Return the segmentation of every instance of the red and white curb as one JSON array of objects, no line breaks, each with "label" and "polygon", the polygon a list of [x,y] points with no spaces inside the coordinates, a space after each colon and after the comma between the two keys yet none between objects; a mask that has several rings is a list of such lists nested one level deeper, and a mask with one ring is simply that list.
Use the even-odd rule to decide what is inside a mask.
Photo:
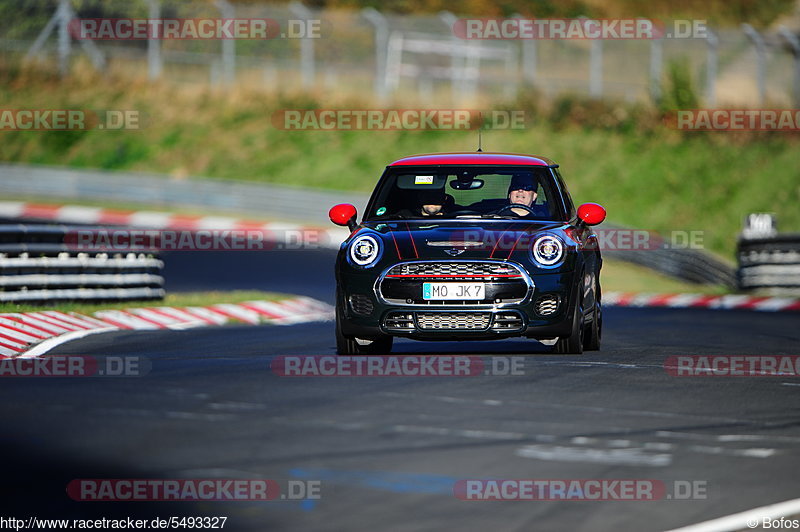
[{"label": "red and white curb", "polygon": [[610,292],[603,293],[602,300],[604,306],[632,307],[638,308],[647,307],[672,308],[700,308],[733,310],[737,309],[767,312],[794,311],[800,311],[800,299],[796,298],[768,297],[758,297],[743,295],[722,295],[718,296],[699,294],[657,294]]},{"label": "red and white curb", "polygon": [[234,321],[255,325],[264,323],[278,325],[286,325],[316,321],[327,321],[333,319],[333,306],[305,296],[276,301],[252,301],[241,303],[224,303],[207,306],[173,307],[165,306],[98,311],[90,315],[50,310],[32,312],[0,314],[0,358],[39,356],[59,344],[91,334],[121,330],[150,330],[169,329],[178,330],[197,327],[218,326]]},{"label": "red and white curb", "polygon": [[218,216],[194,216],[155,211],[125,211],[74,205],[53,205],[6,201],[0,201],[0,218],[51,221],[68,224],[118,225],[134,228],[164,230],[201,231],[217,230],[258,231],[266,233],[270,241],[297,245],[298,234],[316,234],[315,242],[318,246],[336,249],[350,234],[349,230],[341,228],[323,228],[287,223],[269,223]]}]

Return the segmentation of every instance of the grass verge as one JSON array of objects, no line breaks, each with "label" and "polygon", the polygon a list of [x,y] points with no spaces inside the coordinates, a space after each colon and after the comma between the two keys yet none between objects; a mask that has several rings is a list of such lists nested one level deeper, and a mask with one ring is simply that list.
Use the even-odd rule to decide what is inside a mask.
[{"label": "grass verge", "polygon": [[[137,109],[149,118],[142,130],[30,131],[5,131],[0,146],[0,160],[19,162],[162,173],[177,179],[189,179],[191,175],[363,192],[370,192],[386,164],[402,156],[418,153],[472,150],[478,145],[475,131],[282,131],[271,124],[271,116],[280,109],[337,108],[370,108],[364,101],[327,101],[308,95],[269,94],[242,89],[225,92],[94,76],[91,72],[80,72],[66,81],[34,72],[4,68],[0,63],[0,96],[8,109]],[[613,222],[670,235],[670,231],[703,231],[705,248],[731,258],[744,217],[751,212],[776,212],[780,231],[800,231],[800,179],[800,135],[785,133],[680,132],[664,126],[653,113],[618,104],[594,104],[563,99],[547,109],[532,93],[508,106],[526,111],[527,129],[485,132],[484,150],[542,154],[558,160],[576,203],[595,201],[605,205]],[[401,107],[403,102],[394,102],[388,107]]]}]

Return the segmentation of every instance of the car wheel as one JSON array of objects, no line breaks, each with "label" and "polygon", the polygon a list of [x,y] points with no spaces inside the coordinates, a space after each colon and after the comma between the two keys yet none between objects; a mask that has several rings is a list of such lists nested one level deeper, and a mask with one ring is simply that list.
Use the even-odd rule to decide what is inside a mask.
[{"label": "car wheel", "polygon": [[584,342],[583,346],[585,351],[592,351],[599,350],[600,346],[602,329],[602,309],[599,301],[595,306],[593,313],[593,320],[585,326],[584,335]]},{"label": "car wheel", "polygon": [[570,336],[559,338],[554,347],[554,352],[561,354],[580,354],[583,352],[584,340],[584,318],[582,300],[575,305],[575,310],[573,314],[572,325],[572,330]]},{"label": "car wheel", "polygon": [[393,337],[386,335],[378,337],[362,338],[347,336],[342,333],[341,326],[340,308],[337,303],[336,314],[336,347],[338,355],[381,355],[390,353],[393,345]]}]

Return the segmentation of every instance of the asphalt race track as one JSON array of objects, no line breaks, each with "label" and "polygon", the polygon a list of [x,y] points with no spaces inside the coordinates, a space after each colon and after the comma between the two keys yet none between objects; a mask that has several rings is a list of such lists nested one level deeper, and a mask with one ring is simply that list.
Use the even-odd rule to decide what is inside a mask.
[{"label": "asphalt race track", "polygon": [[[550,354],[533,340],[437,344],[397,341],[395,352],[524,356],[523,376],[286,378],[270,372],[270,360],[277,355],[330,355],[334,353],[333,323],[148,332],[123,332],[92,336],[58,347],[53,354],[145,357],[153,367],[146,376],[123,378],[3,378],[0,447],[4,456],[2,498],[21,517],[228,516],[225,530],[537,530],[663,530],[797,497],[800,447],[800,380],[792,377],[672,377],[663,366],[671,355],[800,355],[799,315],[730,311],[608,308],[605,312],[604,349],[579,356]],[[302,294],[333,302],[332,252],[299,251],[291,253],[184,253],[167,256],[168,290],[256,288]],[[148,503],[74,502],[66,496],[65,487],[74,478],[249,478],[321,481],[319,500],[254,502]],[[463,501],[453,496],[453,485],[460,479],[659,479],[672,495],[674,482],[705,482],[705,499],[644,501]]]}]

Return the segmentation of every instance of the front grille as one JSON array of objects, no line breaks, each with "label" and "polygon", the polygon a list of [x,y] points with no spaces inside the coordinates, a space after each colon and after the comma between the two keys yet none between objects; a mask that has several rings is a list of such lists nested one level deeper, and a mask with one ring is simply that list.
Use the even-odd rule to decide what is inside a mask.
[{"label": "front grille", "polygon": [[359,294],[355,294],[350,296],[350,304],[352,309],[356,314],[363,315],[368,315],[372,314],[373,310],[373,304],[369,296]]},{"label": "front grille", "polygon": [[420,312],[416,314],[418,327],[423,330],[484,330],[488,328],[491,318],[491,313],[459,312],[437,312],[433,313]]},{"label": "front grille", "polygon": [[536,313],[542,316],[548,316],[554,314],[558,310],[559,302],[559,298],[557,295],[549,294],[539,297],[536,301],[534,307]]},{"label": "front grille", "polygon": [[[382,277],[379,288],[380,294],[388,303],[396,304],[434,306],[439,305],[493,305],[507,303],[518,303],[524,300],[529,292],[529,285],[522,268],[512,263],[497,261],[420,261],[396,264]],[[423,284],[427,282],[452,282],[485,283],[484,300],[424,300],[423,295]]]},{"label": "front grille", "polygon": [[521,278],[522,274],[516,266],[510,263],[490,262],[418,262],[416,263],[405,263],[396,265],[387,273],[387,277],[400,276],[411,276],[420,278],[429,277],[436,279],[467,280],[475,277],[500,279],[505,278]]}]

